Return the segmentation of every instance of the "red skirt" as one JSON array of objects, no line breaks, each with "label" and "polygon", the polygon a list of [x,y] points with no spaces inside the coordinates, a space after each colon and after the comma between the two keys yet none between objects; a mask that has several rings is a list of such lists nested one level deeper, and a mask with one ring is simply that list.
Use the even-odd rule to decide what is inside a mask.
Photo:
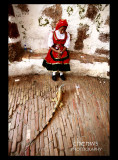
[{"label": "red skirt", "polygon": [[70,67],[69,63],[70,59],[69,58],[69,54],[67,50],[63,52],[63,53],[59,59],[58,57],[58,53],[55,52],[50,49],[49,49],[48,53],[44,60],[43,61],[43,65],[42,63],[43,67],[45,67],[47,70],[52,71],[70,71]]}]

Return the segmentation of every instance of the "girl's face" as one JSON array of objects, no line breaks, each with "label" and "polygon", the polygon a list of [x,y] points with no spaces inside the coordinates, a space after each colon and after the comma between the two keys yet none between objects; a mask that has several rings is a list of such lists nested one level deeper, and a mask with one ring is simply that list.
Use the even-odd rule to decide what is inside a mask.
[{"label": "girl's face", "polygon": [[61,34],[62,34],[66,32],[67,27],[63,27],[63,26],[59,28],[60,35]]}]

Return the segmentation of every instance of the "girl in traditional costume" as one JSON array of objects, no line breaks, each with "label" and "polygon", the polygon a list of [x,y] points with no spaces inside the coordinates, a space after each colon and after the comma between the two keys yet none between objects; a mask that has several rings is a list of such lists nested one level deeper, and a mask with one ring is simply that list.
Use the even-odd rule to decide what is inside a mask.
[{"label": "girl in traditional costume", "polygon": [[67,50],[69,48],[70,42],[70,35],[66,31],[68,24],[66,20],[67,19],[60,19],[57,23],[54,31],[50,33],[48,40],[49,51],[48,51],[47,55],[43,61],[43,64],[42,64],[47,70],[52,71],[52,78],[55,82],[57,79],[57,72],[58,70],[60,74],[60,78],[63,80],[65,80],[65,76],[64,76],[63,72],[68,71],[70,71],[70,67],[69,63],[70,59],[69,58],[69,54]]}]

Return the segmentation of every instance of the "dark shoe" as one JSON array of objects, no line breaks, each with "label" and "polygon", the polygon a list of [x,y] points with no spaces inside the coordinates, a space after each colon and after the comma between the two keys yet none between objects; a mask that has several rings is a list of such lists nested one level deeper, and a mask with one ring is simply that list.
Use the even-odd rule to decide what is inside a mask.
[{"label": "dark shoe", "polygon": [[56,75],[52,75],[52,80],[56,81],[57,79]]},{"label": "dark shoe", "polygon": [[64,75],[60,75],[60,77],[62,80],[66,80]]}]

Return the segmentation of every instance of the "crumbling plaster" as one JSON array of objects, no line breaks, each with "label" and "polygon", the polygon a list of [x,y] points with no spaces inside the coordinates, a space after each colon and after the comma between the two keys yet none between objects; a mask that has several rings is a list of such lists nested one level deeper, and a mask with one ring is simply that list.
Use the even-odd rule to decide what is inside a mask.
[{"label": "crumbling plaster", "polygon": [[[97,14],[93,20],[92,20],[86,16],[87,8],[88,10],[88,5],[83,4],[79,5],[75,4],[60,4],[62,11],[62,18],[68,19],[67,20],[69,25],[67,30],[71,35],[71,42],[69,50],[75,51],[73,50],[75,50],[74,46],[78,36],[78,28],[79,28],[85,25],[88,25],[89,27],[88,31],[85,33],[89,36],[87,38],[83,40],[84,47],[83,48],[78,51],[80,51],[87,54],[94,54],[97,47],[98,48],[103,48],[109,50],[109,42],[103,43],[105,42],[100,41],[99,36],[100,33],[109,33],[109,25],[105,24],[106,21],[109,15],[109,5],[105,7],[103,11],[99,10]],[[49,7],[55,8],[55,4],[27,4],[28,10],[27,12],[23,11],[19,8],[18,8],[17,4],[13,4],[15,15],[17,19],[18,28],[20,33],[22,46],[27,45],[27,47],[31,48],[36,52],[45,52],[48,50],[47,41],[49,33],[53,30],[51,25],[54,19],[53,17],[47,16],[44,14],[44,10],[51,8]],[[41,18],[41,23],[44,24],[48,21],[47,25],[44,25],[40,26],[39,23],[39,18]],[[97,31],[98,24],[97,20],[100,20],[98,21],[102,23],[99,26],[99,31]],[[82,6],[84,8],[84,12],[82,14],[81,10]],[[96,20],[97,17],[99,17],[98,19]],[[103,4],[104,8],[105,4]],[[81,13],[81,17],[80,14],[80,13]]]},{"label": "crumbling plaster", "polygon": [[[29,11],[30,12],[21,12],[23,11],[19,9],[15,3],[13,6],[15,13],[15,15],[17,19],[17,23],[20,34],[22,47],[26,44],[28,48],[30,48],[35,52],[46,52],[48,47],[47,42],[47,38],[51,30],[52,29],[50,25],[44,26],[46,27],[40,26],[39,27],[39,23],[38,19],[43,16],[42,15],[43,10],[50,5],[36,4],[27,4]],[[43,17],[42,21],[44,21],[45,17],[46,18],[48,17],[44,16]],[[53,20],[50,18],[48,18],[50,22]]]}]

